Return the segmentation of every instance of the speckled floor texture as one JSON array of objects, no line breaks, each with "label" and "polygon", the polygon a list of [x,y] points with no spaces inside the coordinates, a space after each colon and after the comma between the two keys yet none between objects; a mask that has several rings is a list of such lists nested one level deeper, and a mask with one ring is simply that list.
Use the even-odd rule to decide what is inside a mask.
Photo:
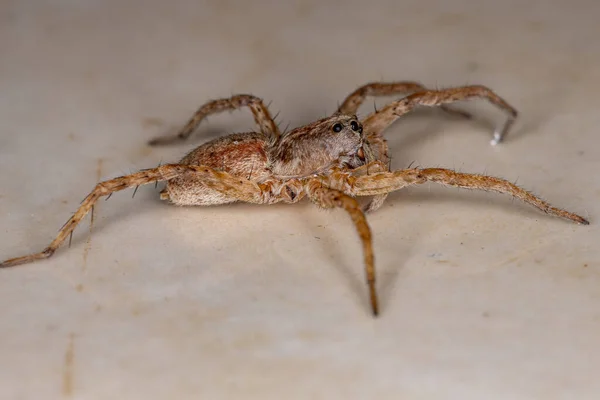
[{"label": "speckled floor texture", "polygon": [[[495,175],[514,181],[556,205],[590,218],[591,226],[582,226],[554,218],[506,196],[427,185],[396,191],[379,211],[369,216],[374,240],[382,314],[376,319],[370,315],[359,238],[344,211],[323,211],[310,204],[262,206],[240,204],[218,207],[177,208],[161,202],[153,185],[118,193],[96,205],[93,223],[87,217],[76,231],[70,249],[65,245],[48,260],[0,272],[0,399],[600,399],[600,119],[598,95],[600,91],[600,2],[589,0],[516,1],[421,0],[399,1],[132,1],[0,1],[0,260],[42,250],[98,181],[177,160],[201,142],[228,133],[255,129],[248,110],[211,117],[187,143],[153,149],[146,144],[151,137],[176,132],[205,100],[248,92],[264,98],[283,126],[299,126],[334,112],[339,101],[359,85],[371,81],[416,80],[435,88],[472,84],[486,84],[520,110],[520,117],[504,143],[490,147],[493,128],[502,121],[502,113],[482,100],[457,105],[477,116],[465,121],[433,109],[421,109],[395,123],[387,132],[395,168],[438,167]],[[374,108],[370,99],[360,111],[362,117]],[[379,108],[392,98],[379,98]]]}]

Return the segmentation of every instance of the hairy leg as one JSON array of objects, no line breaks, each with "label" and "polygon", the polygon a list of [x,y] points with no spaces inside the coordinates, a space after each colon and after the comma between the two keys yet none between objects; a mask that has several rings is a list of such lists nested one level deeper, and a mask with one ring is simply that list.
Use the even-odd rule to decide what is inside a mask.
[{"label": "hairy leg", "polygon": [[307,190],[308,195],[313,202],[324,208],[342,208],[346,210],[354,223],[362,242],[364,258],[366,278],[369,289],[371,306],[373,314],[377,317],[379,310],[375,282],[375,270],[371,231],[364,214],[361,210],[357,200],[337,190],[322,187],[320,181],[316,181],[309,182]]},{"label": "hairy leg", "polygon": [[589,225],[588,221],[579,215],[557,208],[527,191],[504,179],[484,175],[463,173],[456,172],[452,170],[437,168],[428,168],[426,169],[411,169],[388,172],[382,172],[366,176],[348,178],[349,193],[358,196],[368,196],[388,193],[410,185],[433,182],[449,186],[490,191],[507,194],[519,199],[535,207],[548,214],[567,219],[580,224]]},{"label": "hairy leg", "polygon": [[492,144],[496,144],[502,141],[505,135],[512,125],[517,117],[518,113],[513,107],[487,87],[478,85],[446,89],[437,91],[430,90],[414,93],[400,100],[390,103],[382,109],[371,114],[362,121],[369,142],[377,144],[384,143],[385,147],[382,151],[387,155],[387,147],[383,138],[382,133],[388,126],[401,116],[411,111],[418,106],[441,106],[441,105],[474,98],[481,98],[486,99],[498,107],[508,115],[504,123],[495,130]]},{"label": "hairy leg", "polygon": [[210,101],[201,106],[179,133],[173,136],[164,136],[153,139],[148,143],[151,145],[160,145],[167,144],[187,139],[204,119],[212,114],[238,109],[245,106],[249,107],[253,114],[256,123],[260,128],[261,132],[268,137],[274,142],[280,137],[280,132],[263,101],[259,98],[251,95],[244,94],[240,94],[227,98],[219,99]]},{"label": "hairy leg", "polygon": [[[418,82],[408,81],[399,81],[397,82],[374,82],[368,83],[358,88],[344,99],[343,103],[339,107],[337,112],[343,114],[356,114],[357,110],[363,103],[367,96],[386,96],[406,94],[410,94],[416,92],[425,91],[428,89]],[[450,109],[445,106],[440,106],[443,110],[449,113],[458,115],[465,118],[471,118],[470,114],[460,111]]]},{"label": "hairy leg", "polygon": [[116,178],[98,183],[92,191],[82,202],[79,208],[60,230],[57,236],[42,252],[11,259],[0,263],[0,268],[4,268],[32,262],[36,260],[43,259],[50,257],[74,230],[88,212],[92,210],[95,203],[103,196],[110,196],[112,193],[126,189],[160,181],[166,181],[187,174],[193,174],[201,176],[205,179],[205,184],[210,187],[236,197],[241,201],[256,203],[263,203],[262,190],[253,182],[233,176],[224,172],[218,171],[207,167],[177,164],[167,164],[159,167],[140,171],[136,173]]}]

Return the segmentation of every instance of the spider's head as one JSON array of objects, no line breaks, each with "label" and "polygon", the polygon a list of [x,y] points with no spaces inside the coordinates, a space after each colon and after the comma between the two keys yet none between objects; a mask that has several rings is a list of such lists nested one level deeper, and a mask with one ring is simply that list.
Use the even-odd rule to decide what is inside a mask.
[{"label": "spider's head", "polygon": [[285,135],[273,148],[269,155],[270,160],[273,167],[273,172],[280,175],[306,175],[322,171],[334,165],[353,169],[361,166],[376,159],[363,133],[362,125],[355,115],[348,115],[336,114],[294,130]]}]

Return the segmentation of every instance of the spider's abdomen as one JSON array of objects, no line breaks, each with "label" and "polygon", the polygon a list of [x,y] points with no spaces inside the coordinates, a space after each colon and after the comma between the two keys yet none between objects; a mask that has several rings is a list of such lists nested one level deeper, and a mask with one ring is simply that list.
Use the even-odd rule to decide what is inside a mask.
[{"label": "spider's abdomen", "polygon": [[[208,142],[198,147],[185,156],[180,162],[182,164],[206,166],[248,179],[255,180],[263,179],[270,175],[267,165],[266,147],[268,143],[264,135],[257,133],[240,133],[218,138]],[[213,205],[230,203],[236,201],[236,199],[206,186],[200,179],[192,174],[169,180],[166,187],[161,193],[161,199],[169,200],[176,205]]]}]

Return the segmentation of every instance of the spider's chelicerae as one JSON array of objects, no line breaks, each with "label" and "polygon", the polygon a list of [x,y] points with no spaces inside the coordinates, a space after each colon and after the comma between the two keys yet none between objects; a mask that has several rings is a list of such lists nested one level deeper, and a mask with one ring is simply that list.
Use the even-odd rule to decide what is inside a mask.
[{"label": "spider's chelicerae", "polygon": [[[587,225],[588,221],[580,216],[554,207],[530,193],[503,179],[482,175],[462,173],[440,168],[414,168],[390,171],[387,145],[382,132],[400,117],[418,106],[440,106],[444,111],[469,117],[468,114],[446,108],[446,104],[466,99],[483,98],[496,105],[507,114],[507,119],[494,133],[492,144],[500,142],[515,120],[518,111],[485,86],[468,86],[433,91],[413,82],[371,83],[359,88],[349,95],[333,115],[282,134],[261,99],[250,95],[238,95],[208,102],[199,109],[178,135],[153,139],[149,145],[167,144],[188,138],[204,118],[214,113],[249,107],[260,130],[217,138],[194,149],[178,163],[164,165],[98,183],[48,247],[41,252],[4,261],[0,267],[9,267],[51,257],[100,198],[125,189],[165,180],[167,186],[160,193],[160,198],[180,206],[225,204],[239,201],[258,204],[295,203],[306,197],[319,206],[326,208],[342,208],[347,211],[355,225],[362,242],[366,275],[373,314],[378,315],[372,235],[364,213],[377,210],[390,192],[412,185],[433,182],[449,186],[490,191],[509,194],[549,214]],[[354,115],[367,96],[400,95],[407,95],[360,120]],[[356,196],[373,196],[364,210],[356,200]]]}]

